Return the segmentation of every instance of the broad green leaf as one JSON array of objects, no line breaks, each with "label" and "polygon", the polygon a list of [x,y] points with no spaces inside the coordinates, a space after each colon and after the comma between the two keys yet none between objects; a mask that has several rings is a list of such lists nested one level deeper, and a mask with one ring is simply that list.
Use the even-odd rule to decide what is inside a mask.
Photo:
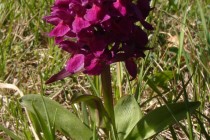
[{"label": "broad green leaf", "polygon": [[103,105],[102,101],[99,97],[92,95],[84,95],[74,94],[74,95],[71,100],[71,103],[85,102],[86,103],[88,107],[90,112],[91,118],[94,122],[96,126],[103,127],[107,127],[108,121],[108,115]]},{"label": "broad green leaf", "polygon": [[188,111],[188,110],[191,112],[195,111],[195,109],[199,107],[200,103],[198,102],[191,102],[188,104],[188,108],[186,108],[186,103],[182,102],[184,103],[177,103],[166,105],[168,106],[165,105],[154,110],[149,113],[142,118],[135,127],[126,139],[128,140],[135,139],[139,140],[144,139],[146,139],[160,132],[165,129],[169,126],[175,124],[176,122],[181,120],[185,118]]},{"label": "broad green leaf", "polygon": [[[26,109],[30,112],[34,114],[37,112],[35,111],[39,112],[39,114],[46,122],[47,124],[47,118],[44,107],[43,100],[44,99],[46,109],[49,115],[50,124],[55,125],[55,129],[57,129],[64,133],[65,135],[77,140],[90,140],[92,137],[93,132],[85,125],[81,122],[79,118],[77,118],[75,114],[72,113],[60,105],[56,102],[46,97],[42,97],[41,95],[29,94],[31,95],[26,95],[22,97],[20,101],[22,106],[26,107]],[[36,111],[33,109],[36,108]]]},{"label": "broad green leaf", "polygon": [[141,114],[140,108],[137,102],[133,96],[132,95],[128,95],[121,98],[117,103],[115,107],[115,120],[118,133],[119,139],[125,139],[132,130],[142,117],[142,112]]},{"label": "broad green leaf", "polygon": [[[40,113],[33,104],[33,103],[32,101],[32,106],[35,112],[35,115],[33,119],[36,119],[36,124],[37,122],[40,127],[43,133],[43,138],[41,139],[48,140],[54,140],[55,138],[55,134],[54,127],[51,127],[51,125],[49,121],[47,121],[47,123]],[[46,117],[48,117],[47,119],[49,120],[49,116],[50,115],[46,114]]]}]

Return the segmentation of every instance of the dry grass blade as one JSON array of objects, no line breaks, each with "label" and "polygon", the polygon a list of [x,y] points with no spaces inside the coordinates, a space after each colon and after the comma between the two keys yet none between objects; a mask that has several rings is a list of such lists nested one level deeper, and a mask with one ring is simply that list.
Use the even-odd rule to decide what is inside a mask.
[{"label": "dry grass blade", "polygon": [[15,85],[14,84],[0,83],[0,89],[6,89],[4,88],[14,90],[18,92],[21,97],[24,96],[23,92]]},{"label": "dry grass blade", "polygon": [[[14,90],[18,92],[20,96],[21,97],[25,95],[23,93],[16,85],[12,84],[4,83],[0,83],[0,89],[6,89],[4,88]],[[35,130],[29,117],[29,115],[26,109],[25,110],[27,117],[28,120],[31,128],[32,133],[33,133],[35,140],[39,140],[39,139],[38,135],[37,135]]]}]

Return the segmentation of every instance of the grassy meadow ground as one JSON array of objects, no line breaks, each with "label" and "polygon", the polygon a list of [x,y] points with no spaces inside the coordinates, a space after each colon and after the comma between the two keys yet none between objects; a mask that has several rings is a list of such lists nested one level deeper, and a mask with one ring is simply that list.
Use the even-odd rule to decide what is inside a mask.
[{"label": "grassy meadow ground", "polygon": [[[200,101],[201,105],[197,112],[188,119],[181,121],[180,125],[176,125],[152,138],[160,140],[165,139],[190,139],[190,133],[194,134],[195,139],[199,140],[204,140],[209,138],[210,130],[210,103],[210,24],[210,0],[152,0],[151,4],[155,7],[151,13],[147,20],[155,27],[154,31],[148,32],[150,41],[147,47],[154,48],[146,52],[146,58],[139,60],[139,71],[137,79],[130,81],[122,63],[114,64],[112,66],[113,81],[112,85],[116,100],[126,94],[135,94],[143,111],[146,113],[162,104],[179,101]],[[43,84],[52,75],[56,73],[64,66],[65,62],[69,56],[56,47],[55,47],[53,39],[47,37],[47,32],[51,31],[51,26],[42,20],[43,16],[49,14],[51,5],[54,0],[0,0],[0,99],[0,139],[10,139],[13,135],[17,135],[23,139],[33,139],[33,134],[28,124],[28,120],[18,101],[21,96],[27,94],[43,94],[51,97],[65,106],[69,108],[69,99],[73,93],[91,93],[100,94],[100,82],[98,77],[91,77],[81,74],[74,75],[61,81],[48,85]],[[57,133],[57,139],[63,136]]]}]

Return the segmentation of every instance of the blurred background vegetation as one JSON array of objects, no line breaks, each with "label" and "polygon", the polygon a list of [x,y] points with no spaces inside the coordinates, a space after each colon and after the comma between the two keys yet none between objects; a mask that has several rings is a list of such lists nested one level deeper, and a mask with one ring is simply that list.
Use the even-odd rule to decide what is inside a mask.
[{"label": "blurred background vegetation", "polygon": [[[113,86],[116,101],[125,94],[134,94],[144,112],[146,113],[162,104],[183,101],[200,101],[201,105],[197,113],[187,120],[182,121],[181,125],[175,125],[167,130],[157,135],[152,139],[173,139],[175,134],[178,139],[189,139],[189,135],[190,131],[194,133],[195,139],[208,139],[210,130],[210,120],[209,116],[210,106],[209,102],[210,82],[210,0],[152,0],[151,4],[154,8],[151,12],[147,20],[155,27],[154,31],[148,32],[150,42],[148,46],[151,50],[146,52],[146,58],[138,60],[139,66],[138,76],[134,81],[129,81],[129,77],[124,69],[124,63],[112,64]],[[0,100],[0,139],[9,139],[16,136],[26,139],[33,139],[33,135],[30,128],[26,115],[18,102],[20,96],[28,94],[42,94],[51,97],[68,108],[69,106],[69,100],[74,93],[85,93],[99,95],[101,90],[99,77],[88,76],[81,73],[70,77],[50,85],[45,85],[45,81],[52,75],[58,72],[64,65],[69,56],[54,45],[54,40],[46,35],[53,28],[42,20],[43,16],[49,15],[50,10],[53,0],[0,0]],[[57,138],[64,138],[61,134],[57,133]],[[83,113],[78,109],[75,113],[79,114]]]}]

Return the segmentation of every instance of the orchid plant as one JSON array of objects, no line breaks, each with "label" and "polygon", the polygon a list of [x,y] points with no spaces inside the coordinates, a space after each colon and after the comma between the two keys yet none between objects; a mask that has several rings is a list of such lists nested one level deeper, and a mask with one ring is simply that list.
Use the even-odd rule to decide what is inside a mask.
[{"label": "orchid plant", "polygon": [[[21,103],[31,112],[33,119],[40,124],[36,128],[39,137],[47,139],[54,139],[53,134],[54,130],[60,130],[65,135],[73,139],[79,140],[100,139],[114,139],[118,140],[128,139],[126,140],[136,139],[136,140],[149,138],[173,124],[184,118],[187,112],[191,112],[199,106],[199,102],[192,102],[187,105],[181,103],[167,104],[153,111],[146,115],[142,114],[138,103],[132,94],[123,97],[116,102],[112,91],[110,65],[117,62],[123,62],[132,80],[136,78],[137,74],[137,66],[136,61],[145,56],[144,51],[149,49],[146,46],[148,42],[148,37],[145,30],[153,30],[152,25],[147,22],[146,19],[152,9],[150,6],[150,0],[56,0],[51,9],[51,14],[43,19],[54,26],[49,36],[55,38],[55,43],[63,50],[69,53],[70,57],[65,66],[61,71],[51,77],[46,83],[48,84],[65,78],[73,74],[81,72],[85,74],[92,75],[101,76],[102,90],[102,97],[91,95],[76,95],[72,97],[71,103],[85,102],[87,104],[91,122],[88,126],[76,116],[54,101],[39,95],[27,95],[22,98]],[[43,137],[40,133],[47,129],[48,130]]]}]

